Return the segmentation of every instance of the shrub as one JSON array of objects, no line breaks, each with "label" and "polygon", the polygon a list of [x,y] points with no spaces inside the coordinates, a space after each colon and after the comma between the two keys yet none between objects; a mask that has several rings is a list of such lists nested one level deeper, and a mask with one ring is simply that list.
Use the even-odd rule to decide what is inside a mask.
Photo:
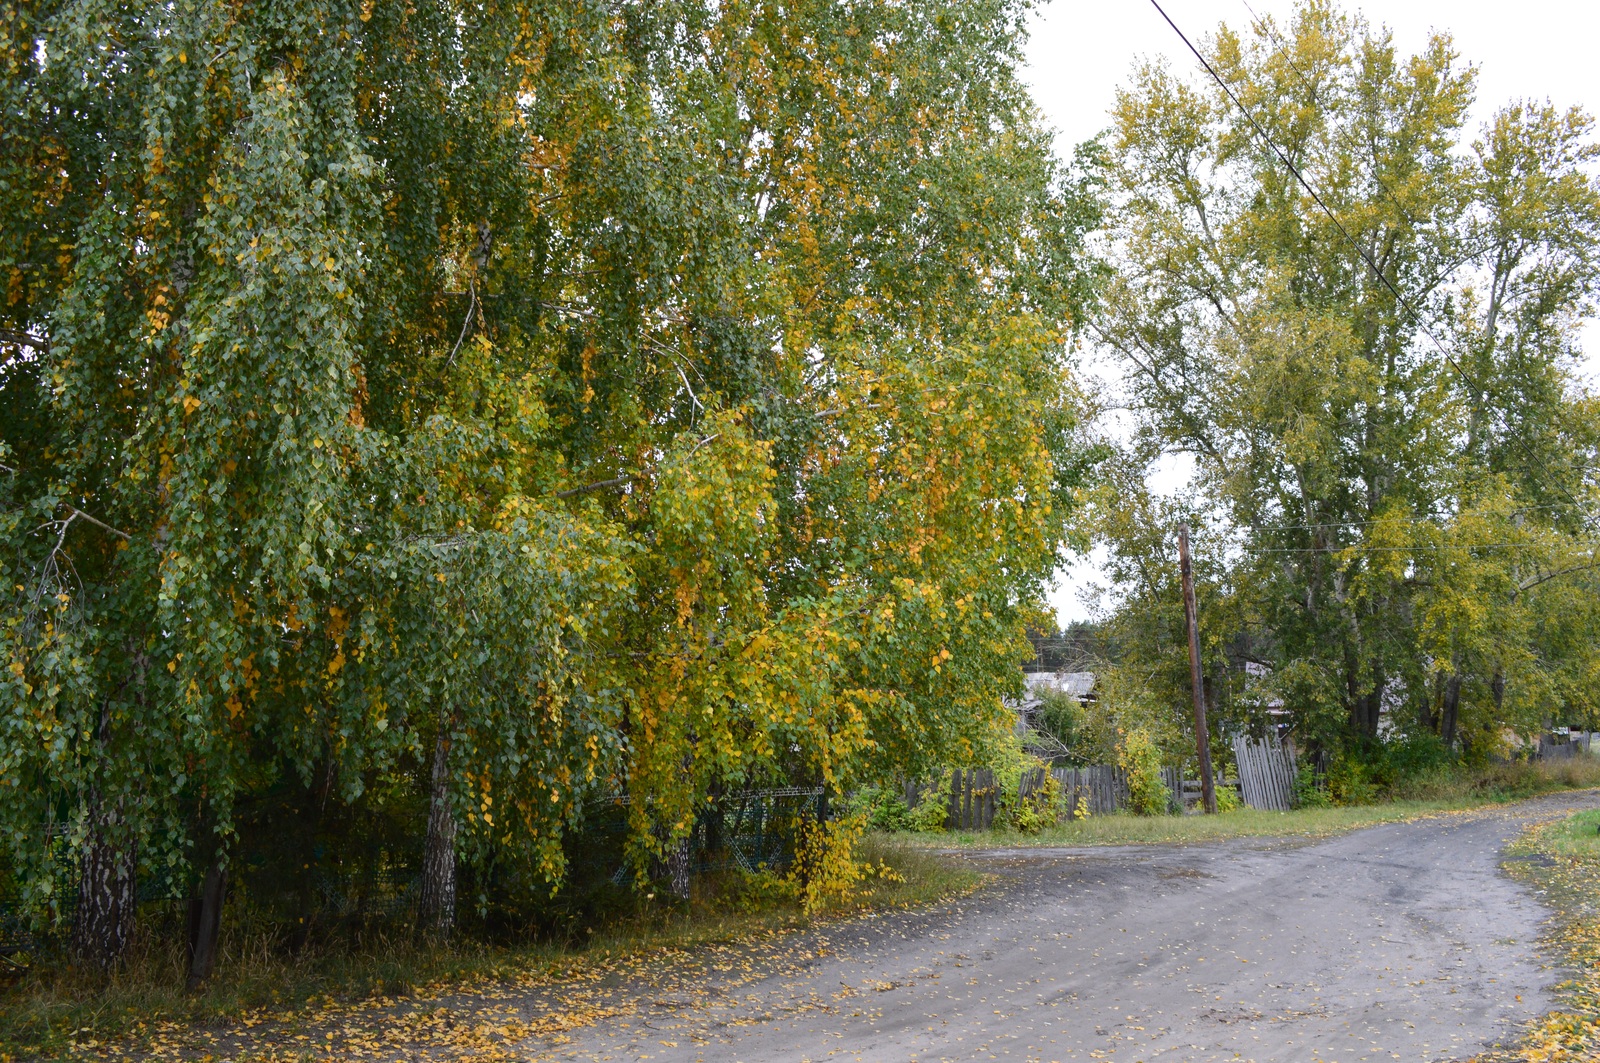
[{"label": "shrub", "polygon": [[1243,803],[1236,789],[1231,786],[1216,786],[1214,791],[1218,813],[1227,813],[1237,811],[1244,807]]},{"label": "shrub", "polygon": [[[1049,774],[1047,762],[1024,749],[1019,738],[1014,733],[1008,732],[986,752],[994,775],[997,803],[997,826],[1008,826],[1022,833],[1035,833],[1056,822],[1060,811],[1056,803],[1059,787]],[[1022,779],[1026,774],[1045,769],[1045,780],[1040,790],[1033,794],[1025,801],[1020,796]]]},{"label": "shrub", "polygon": [[1378,792],[1368,765],[1356,757],[1342,751],[1333,758],[1326,777],[1329,798],[1334,805],[1345,806],[1371,803]]},{"label": "shrub", "polygon": [[1130,807],[1135,814],[1148,816],[1163,815],[1170,811],[1171,795],[1161,776],[1162,760],[1160,752],[1145,730],[1136,729],[1124,733],[1118,748],[1118,764],[1127,774],[1130,793]]},{"label": "shrub", "polygon": [[1041,703],[1035,719],[1038,727],[1052,735],[1064,745],[1070,748],[1077,742],[1084,719],[1084,711],[1077,698],[1064,692],[1047,688],[1038,692]]},{"label": "shrub", "polygon": [[903,799],[898,793],[888,792],[883,795],[881,800],[873,807],[870,822],[872,829],[887,831],[904,831],[913,829],[910,810]]},{"label": "shrub", "polygon": [[1016,798],[1010,813],[1014,829],[1023,834],[1035,834],[1047,827],[1056,825],[1063,813],[1060,797],[1060,785],[1053,775],[1046,771],[1043,785],[1026,799]]},{"label": "shrub", "polygon": [[793,885],[805,911],[809,914],[831,901],[845,898],[869,872],[855,859],[855,848],[867,827],[867,817],[859,812],[821,823],[807,817],[799,825],[794,863],[786,877]]},{"label": "shrub", "polygon": [[1315,772],[1308,767],[1300,767],[1296,774],[1293,798],[1294,808],[1324,808],[1333,806],[1333,802],[1327,790],[1319,783]]},{"label": "shrub", "polygon": [[856,791],[850,798],[846,807],[846,815],[864,814],[869,829],[888,832],[908,831],[913,829],[910,810],[896,788],[869,786]]},{"label": "shrub", "polygon": [[936,788],[925,793],[915,808],[908,811],[908,829],[920,833],[936,833],[944,830],[948,816],[948,806],[943,792]]},{"label": "shrub", "polygon": [[751,914],[789,906],[795,902],[799,895],[798,883],[791,877],[762,865],[753,871],[737,870],[732,873],[725,888],[716,900],[716,906],[721,909],[746,914]]}]

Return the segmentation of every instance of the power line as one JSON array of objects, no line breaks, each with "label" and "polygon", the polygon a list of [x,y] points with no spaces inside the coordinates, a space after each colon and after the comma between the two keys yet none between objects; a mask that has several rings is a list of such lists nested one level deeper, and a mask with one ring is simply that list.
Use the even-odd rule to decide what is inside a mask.
[{"label": "power line", "polygon": [[[1346,546],[1332,545],[1325,547],[1269,547],[1255,548],[1254,553],[1366,553],[1389,552],[1411,553],[1425,551],[1512,549],[1550,549],[1552,544],[1535,542],[1513,543],[1418,544],[1409,546],[1374,546],[1359,544]],[[1595,550],[1600,548],[1600,543],[1576,542],[1562,545],[1570,548]]]},{"label": "power line", "polygon": [[[1260,140],[1283,164],[1396,301],[1411,317],[1420,331],[1430,340],[1448,364],[1467,385],[1475,397],[1484,392],[1436,336],[1423,317],[1376,263],[1369,253],[1353,237],[1315,189],[1240,100],[1208,60],[1175,23],[1157,0],[1150,1],[1164,20],[1202,65],[1230,101],[1245,118]],[[1501,425],[1508,438],[1514,440],[1530,459],[1528,473],[1543,484],[1536,470],[1539,459],[1532,449],[1501,417]],[[1555,489],[1567,498],[1588,525],[1594,526],[1594,518],[1564,486],[1558,484]]]},{"label": "power line", "polygon": [[[1390,518],[1356,521],[1335,521],[1301,524],[1266,524],[1258,526],[1252,526],[1252,530],[1278,531],[1283,530],[1317,530],[1350,527],[1368,527],[1377,525],[1400,524],[1431,524],[1443,527],[1440,517],[1396,517]],[[1567,504],[1557,503],[1553,504],[1538,504],[1515,507],[1514,513],[1570,508]],[[1459,512],[1454,516],[1460,516]]]},{"label": "power line", "polygon": [[[1240,0],[1257,25],[1263,27],[1279,47],[1280,53],[1291,70],[1308,91],[1314,91],[1309,79],[1290,55],[1287,41],[1278,34],[1270,22],[1255,12],[1247,0]],[[1417,219],[1412,214],[1391,190],[1375,167],[1370,175],[1379,188],[1406,220],[1413,226],[1420,227],[1422,223]]]}]

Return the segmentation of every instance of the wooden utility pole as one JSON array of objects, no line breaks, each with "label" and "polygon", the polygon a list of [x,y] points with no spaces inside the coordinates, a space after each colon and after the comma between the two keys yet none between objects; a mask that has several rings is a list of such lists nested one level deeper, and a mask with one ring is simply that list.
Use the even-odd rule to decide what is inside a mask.
[{"label": "wooden utility pole", "polygon": [[1216,814],[1217,808],[1209,746],[1197,620],[1197,610],[1189,543],[1189,530],[1186,523],[1178,528],[1181,580],[1184,603],[1195,717],[1197,752],[1200,766],[1203,810],[1209,814]]}]

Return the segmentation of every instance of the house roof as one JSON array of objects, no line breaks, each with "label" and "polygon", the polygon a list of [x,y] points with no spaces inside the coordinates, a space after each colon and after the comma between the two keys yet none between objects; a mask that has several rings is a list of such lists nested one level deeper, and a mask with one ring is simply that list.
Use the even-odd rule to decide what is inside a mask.
[{"label": "house roof", "polygon": [[1088,696],[1094,687],[1095,672],[1036,672],[1025,674],[1024,678],[1029,688],[1030,695],[1036,695],[1043,689],[1052,689],[1080,698]]}]

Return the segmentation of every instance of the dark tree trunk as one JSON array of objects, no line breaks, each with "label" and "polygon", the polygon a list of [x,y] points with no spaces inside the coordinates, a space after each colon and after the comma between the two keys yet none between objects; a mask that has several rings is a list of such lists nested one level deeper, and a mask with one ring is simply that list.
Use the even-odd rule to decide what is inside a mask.
[{"label": "dark tree trunk", "polygon": [[1440,723],[1440,736],[1446,747],[1454,747],[1458,727],[1460,695],[1462,683],[1459,673],[1454,673],[1446,681]]},{"label": "dark tree trunk", "polygon": [[723,788],[720,783],[712,783],[709,792],[710,798],[704,819],[703,835],[705,852],[714,856],[721,854],[723,849],[723,828],[724,824],[723,803]]},{"label": "dark tree trunk", "polygon": [[88,835],[82,856],[78,896],[72,935],[73,951],[80,962],[106,972],[122,960],[133,934],[136,905],[136,850],[119,802],[104,803],[98,791],[91,791],[88,803]]},{"label": "dark tree trunk", "polygon": [[1355,696],[1352,708],[1352,721],[1358,733],[1367,739],[1377,737],[1382,708],[1382,683],[1379,682],[1366,692]]},{"label": "dark tree trunk", "polygon": [[1436,734],[1440,733],[1441,718],[1439,709],[1442,705],[1445,680],[1443,673],[1438,673],[1435,677],[1434,691],[1423,699],[1419,719],[1420,725],[1426,730]]},{"label": "dark tree trunk", "polygon": [[1357,734],[1365,734],[1365,722],[1364,699],[1360,691],[1359,669],[1353,646],[1347,643],[1344,649],[1346,694],[1349,713],[1350,729]]},{"label": "dark tree trunk", "polygon": [[1377,737],[1383,709],[1383,700],[1386,687],[1386,680],[1383,674],[1379,671],[1374,680],[1368,696],[1366,728],[1367,737]]},{"label": "dark tree trunk", "polygon": [[222,909],[226,894],[228,875],[220,852],[215,852],[202,879],[200,894],[189,901],[189,949],[190,967],[186,987],[192,992],[200,987],[214,972],[219,945]]},{"label": "dark tree trunk", "polygon": [[448,763],[449,735],[442,729],[436,740],[432,767],[430,808],[418,905],[419,924],[423,929],[447,936],[454,930],[456,908],[456,866],[455,843],[456,826],[450,801]]}]

